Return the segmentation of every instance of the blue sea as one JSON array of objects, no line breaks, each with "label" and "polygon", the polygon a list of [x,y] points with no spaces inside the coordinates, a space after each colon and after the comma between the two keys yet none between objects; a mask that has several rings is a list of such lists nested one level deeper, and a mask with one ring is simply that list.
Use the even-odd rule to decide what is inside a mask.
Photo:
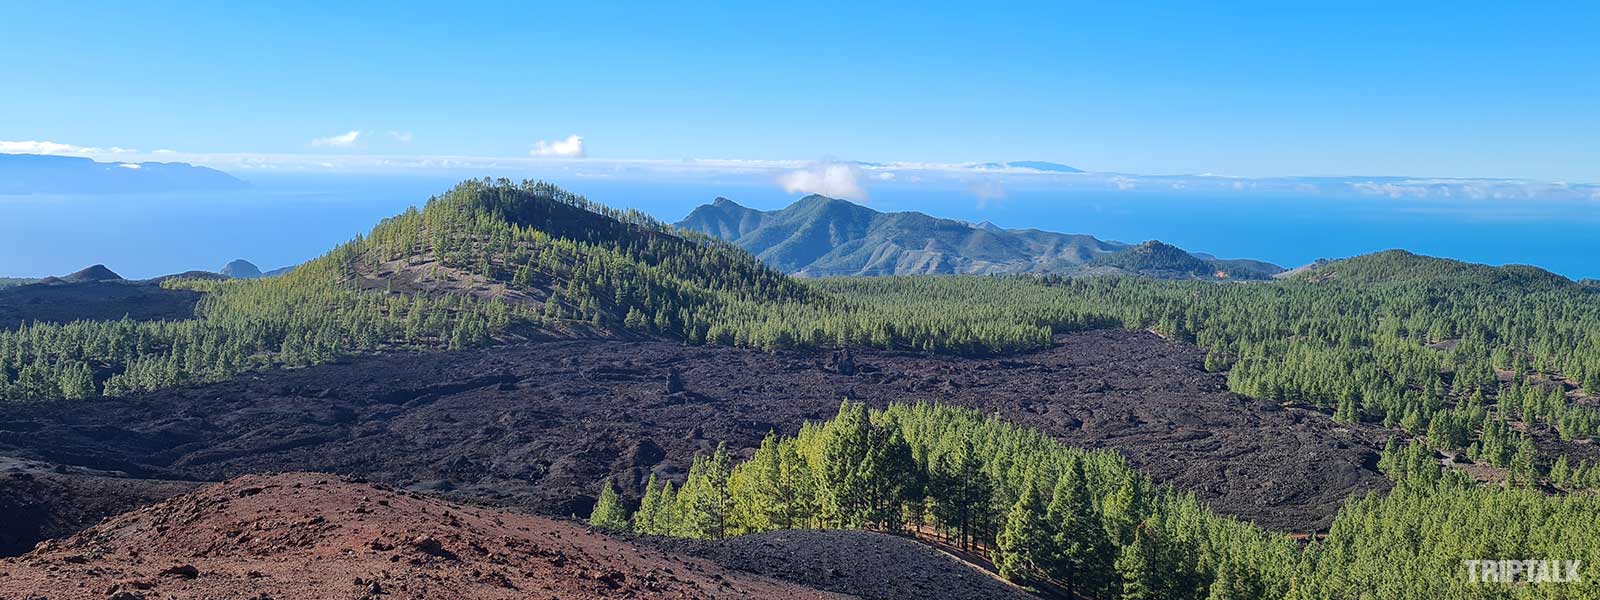
[{"label": "blue sea", "polygon": [[[1012,190],[1002,199],[980,202],[967,190],[889,184],[872,187],[866,205],[882,211],[915,210],[938,216],[975,222],[987,220],[1006,228],[1036,228],[1130,242],[1158,239],[1189,250],[1230,258],[1253,258],[1293,267],[1321,258],[1336,258],[1393,248],[1487,264],[1530,263],[1572,278],[1600,278],[1595,232],[1600,231],[1600,203],[1589,201],[1392,199],[1375,197],[1309,197],[1120,191]],[[264,270],[300,263],[370,229],[373,224],[449,188],[460,177],[412,176],[289,175],[248,177],[253,187],[238,192],[72,196],[0,196],[0,276],[36,277],[64,274],[100,262],[127,278],[144,278],[195,269],[215,270],[231,259],[246,258]],[[746,180],[654,183],[590,179],[555,182],[607,205],[637,208],[668,222],[679,220],[697,205],[722,196],[757,209],[777,209],[798,198],[773,184]]]}]

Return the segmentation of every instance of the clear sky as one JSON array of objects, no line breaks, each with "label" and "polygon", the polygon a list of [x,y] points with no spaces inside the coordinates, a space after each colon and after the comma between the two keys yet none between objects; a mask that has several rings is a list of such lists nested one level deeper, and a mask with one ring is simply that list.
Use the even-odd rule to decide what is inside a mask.
[{"label": "clear sky", "polygon": [[543,140],[548,154],[572,153],[576,134],[586,155],[595,158],[928,161],[1047,160],[1098,171],[1242,175],[1385,175],[1528,178],[1549,181],[1600,182],[1600,3],[1211,3],[1174,7],[1135,3],[1066,4],[677,3],[419,4],[320,2],[103,3],[18,0],[0,6],[0,139],[199,153],[527,156]]}]

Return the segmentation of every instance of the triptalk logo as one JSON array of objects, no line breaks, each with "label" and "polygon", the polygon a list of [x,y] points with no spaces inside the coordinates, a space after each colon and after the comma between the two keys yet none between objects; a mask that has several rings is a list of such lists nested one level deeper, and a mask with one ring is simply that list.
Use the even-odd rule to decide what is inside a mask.
[{"label": "triptalk logo", "polygon": [[1581,569],[1584,561],[1578,560],[1466,560],[1468,580],[1473,583],[1524,583],[1533,584],[1556,583],[1573,583],[1582,581]]}]

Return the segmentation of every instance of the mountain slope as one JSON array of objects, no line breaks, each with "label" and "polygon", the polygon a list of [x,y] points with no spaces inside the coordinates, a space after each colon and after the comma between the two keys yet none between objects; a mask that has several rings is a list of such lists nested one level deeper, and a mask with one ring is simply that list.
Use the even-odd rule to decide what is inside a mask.
[{"label": "mountain slope", "polygon": [[937,274],[1057,273],[1070,274],[1127,273],[1166,278],[1214,278],[1267,279],[1283,269],[1260,261],[1231,261],[1196,257],[1167,244],[1131,246],[1087,236],[1033,230],[1006,230],[989,223],[977,225],[910,212],[883,213],[842,200],[812,194],[781,210],[762,212],[722,198],[693,210],[677,227],[735,243],[777,270],[808,277]]}]

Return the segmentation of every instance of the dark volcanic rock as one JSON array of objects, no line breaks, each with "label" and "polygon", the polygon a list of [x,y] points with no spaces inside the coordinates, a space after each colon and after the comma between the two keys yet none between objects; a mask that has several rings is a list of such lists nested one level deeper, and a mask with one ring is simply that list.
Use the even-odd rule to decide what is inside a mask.
[{"label": "dark volcanic rock", "polygon": [[192,318],[194,306],[202,295],[198,292],[163,288],[159,285],[160,280],[132,281],[125,280],[102,265],[95,265],[62,278],[50,277],[37,283],[0,289],[0,329],[12,329],[26,322],[48,322],[61,323],[79,320],[117,320],[126,317],[135,320],[175,320]]},{"label": "dark volcanic rock", "polygon": [[[39,540],[65,536],[110,517],[145,504],[194,489],[198,484],[183,482],[116,477],[38,463],[0,458],[0,516],[0,556],[14,556],[30,550]],[[0,435],[13,428],[14,424],[0,423]]]},{"label": "dark volcanic rock", "polygon": [[[300,369],[246,375],[226,382],[124,398],[8,407],[0,452],[52,462],[124,471],[140,477],[218,480],[245,473],[306,469],[357,475],[397,486],[449,484],[452,494],[568,515],[609,476],[633,499],[648,474],[682,478],[695,454],[724,442],[740,453],[757,447],[769,428],[793,435],[805,421],[830,418],[844,396],[879,407],[895,402],[933,401],[993,412],[1074,446],[1118,450],[1138,469],[1197,496],[1219,511],[1282,530],[1308,531],[1326,527],[1347,496],[1388,486],[1369,461],[1385,437],[1379,429],[1339,427],[1325,414],[1297,409],[1269,410],[1228,391],[1223,377],[1202,370],[1203,351],[1146,333],[1103,331],[1062,336],[1053,349],[989,360],[857,349],[854,361],[873,365],[852,377],[812,367],[828,355],[685,346],[677,342],[552,341],[455,352],[369,356]],[[677,366],[695,390],[671,397],[661,396],[663,367]]]},{"label": "dark volcanic rock", "polygon": [[96,264],[61,278],[61,281],[68,283],[94,282],[111,281],[119,281],[123,278],[103,265]]},{"label": "dark volcanic rock", "polygon": [[680,370],[676,367],[671,367],[668,372],[666,380],[666,393],[669,395],[685,391],[686,387]]},{"label": "dark volcanic rock", "polygon": [[831,352],[828,364],[828,369],[836,373],[847,376],[856,374],[857,370],[852,352],[848,348]]}]

